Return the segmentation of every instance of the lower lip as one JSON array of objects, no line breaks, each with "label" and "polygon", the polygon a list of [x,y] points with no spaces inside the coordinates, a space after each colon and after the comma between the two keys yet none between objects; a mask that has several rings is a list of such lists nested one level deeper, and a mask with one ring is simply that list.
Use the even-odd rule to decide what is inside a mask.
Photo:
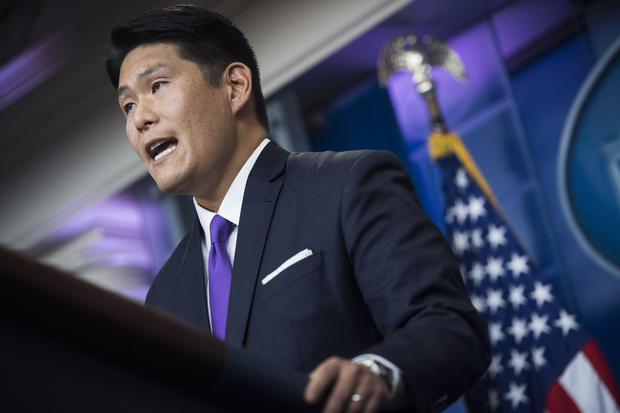
[{"label": "lower lip", "polygon": [[175,151],[178,145],[179,144],[175,144],[156,156],[151,163],[156,164],[163,162],[171,153]]}]

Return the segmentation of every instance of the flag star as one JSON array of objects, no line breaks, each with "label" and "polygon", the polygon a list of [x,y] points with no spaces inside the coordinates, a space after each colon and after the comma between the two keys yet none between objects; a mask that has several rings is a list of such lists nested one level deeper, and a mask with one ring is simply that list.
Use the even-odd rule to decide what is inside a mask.
[{"label": "flag star", "polygon": [[478,312],[484,312],[485,308],[485,302],[484,298],[473,294],[470,297],[472,303]]},{"label": "flag star", "polygon": [[525,274],[529,272],[529,269],[527,263],[527,258],[525,255],[521,256],[515,253],[511,254],[511,260],[505,265],[512,273],[514,278],[518,278],[521,273]]},{"label": "flag star", "polygon": [[538,307],[540,307],[546,302],[552,303],[553,297],[551,291],[551,285],[545,285],[538,281],[535,281],[534,291],[531,292],[530,297],[534,299]]},{"label": "flag star", "polygon": [[495,290],[489,289],[487,292],[487,306],[493,314],[501,307],[504,307],[505,303],[504,299],[502,297],[502,290],[500,289]]},{"label": "flag star", "polygon": [[463,224],[467,218],[469,211],[465,203],[460,199],[458,199],[452,208],[454,214],[459,224]]},{"label": "flag star", "polygon": [[529,365],[526,360],[527,358],[527,352],[519,352],[513,349],[511,352],[511,357],[508,363],[514,371],[517,376],[523,371],[527,369]]},{"label": "flag star", "polygon": [[505,271],[503,267],[503,259],[500,257],[493,257],[489,256],[487,261],[486,270],[487,273],[492,282],[496,282],[499,277],[504,275]]},{"label": "flag star", "polygon": [[505,336],[502,330],[502,326],[501,322],[490,322],[489,325],[489,337],[492,344],[494,346],[505,337]]},{"label": "flag star", "polygon": [[489,394],[489,404],[491,411],[495,411],[500,405],[500,401],[499,396],[496,390],[490,390],[488,396]]},{"label": "flag star", "polygon": [[461,232],[457,230],[453,234],[453,249],[457,255],[462,255],[469,247],[468,235],[467,231]]},{"label": "flag star", "polygon": [[525,320],[516,317],[512,319],[512,325],[507,329],[510,334],[514,337],[518,345],[521,341],[528,333],[527,324]]},{"label": "flag star", "polygon": [[536,339],[539,339],[542,333],[550,333],[550,328],[547,324],[548,319],[548,315],[544,315],[540,316],[534,312],[531,317],[531,320],[529,324],[529,328],[533,333]]},{"label": "flag star", "polygon": [[577,330],[579,326],[575,319],[575,316],[567,313],[564,309],[560,310],[560,315],[558,319],[554,323],[555,327],[561,328],[563,336],[567,335],[571,329]]},{"label": "flag star", "polygon": [[484,201],[485,203],[484,197],[478,197],[470,196],[468,206],[470,218],[475,222],[479,218],[486,215],[486,210],[484,206]]},{"label": "flag star", "polygon": [[526,385],[525,383],[518,385],[512,381],[509,386],[510,387],[509,391],[505,393],[505,398],[511,402],[511,406],[513,410],[521,403],[526,404],[528,400],[527,396],[525,395]]},{"label": "flag star", "polygon": [[492,360],[488,369],[489,374],[493,377],[497,377],[503,370],[503,368],[501,364],[501,354],[497,354],[493,355]]},{"label": "flag star", "polygon": [[455,179],[455,183],[459,188],[464,189],[468,186],[469,182],[467,175],[464,169],[462,167],[457,170]]},{"label": "flag star", "polygon": [[474,247],[479,249],[479,248],[483,247],[484,243],[484,241],[482,235],[482,230],[479,228],[477,228],[471,231],[471,242]]},{"label": "flag star", "polygon": [[505,245],[507,242],[505,237],[506,229],[505,227],[501,226],[498,227],[492,224],[488,228],[487,240],[491,245],[492,248],[495,249],[502,245]]},{"label": "flag star", "polygon": [[473,281],[476,286],[477,286],[482,282],[484,278],[485,272],[484,266],[482,265],[478,262],[476,262],[472,267],[472,268],[469,274],[470,277]]},{"label": "flag star", "polygon": [[520,305],[524,305],[527,301],[524,295],[524,285],[515,285],[510,287],[509,288],[509,300],[513,306],[513,307],[518,309]]},{"label": "flag star", "polygon": [[547,362],[544,356],[545,346],[540,346],[542,347],[533,347],[532,350],[532,360],[534,365],[537,370],[540,368],[545,366]]}]

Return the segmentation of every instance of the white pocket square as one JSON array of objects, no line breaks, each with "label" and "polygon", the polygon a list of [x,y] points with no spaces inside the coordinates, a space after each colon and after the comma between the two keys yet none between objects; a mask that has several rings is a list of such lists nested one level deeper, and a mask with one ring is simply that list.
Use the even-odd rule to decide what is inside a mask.
[{"label": "white pocket square", "polygon": [[297,253],[285,261],[273,271],[261,280],[263,286],[265,285],[283,271],[294,264],[312,255],[313,255],[313,251],[307,248]]}]

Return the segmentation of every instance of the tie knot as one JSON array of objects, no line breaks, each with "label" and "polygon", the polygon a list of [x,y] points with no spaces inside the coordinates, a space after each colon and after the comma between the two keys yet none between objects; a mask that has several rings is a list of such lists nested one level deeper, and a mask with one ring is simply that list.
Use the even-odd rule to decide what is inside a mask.
[{"label": "tie knot", "polygon": [[210,226],[210,232],[211,242],[226,242],[228,238],[231,223],[221,216],[219,215],[215,215],[212,220]]}]

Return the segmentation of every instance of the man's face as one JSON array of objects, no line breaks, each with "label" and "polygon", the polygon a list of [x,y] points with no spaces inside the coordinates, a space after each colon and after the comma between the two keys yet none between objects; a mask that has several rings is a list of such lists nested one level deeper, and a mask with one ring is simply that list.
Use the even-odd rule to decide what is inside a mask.
[{"label": "man's face", "polygon": [[144,162],[150,174],[162,191],[199,196],[214,190],[223,175],[236,147],[236,139],[234,135],[234,120],[229,100],[228,89],[223,81],[219,87],[210,87],[197,63],[179,58],[175,44],[157,43],[151,45],[141,46],[128,53],[121,65],[119,83],[119,104],[126,117],[126,133],[133,148]]}]

